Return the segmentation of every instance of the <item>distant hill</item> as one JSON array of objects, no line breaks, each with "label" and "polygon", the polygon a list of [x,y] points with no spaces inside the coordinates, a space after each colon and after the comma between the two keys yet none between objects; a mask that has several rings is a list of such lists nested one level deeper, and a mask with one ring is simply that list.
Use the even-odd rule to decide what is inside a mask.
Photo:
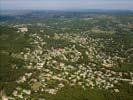
[{"label": "distant hill", "polygon": [[19,20],[24,20],[37,19],[41,19],[56,18],[87,18],[91,15],[98,14],[113,15],[124,15],[122,16],[127,15],[125,16],[129,15],[133,15],[133,11],[129,10],[107,10],[91,9],[85,9],[83,10],[57,10],[59,11],[55,10],[6,10],[0,11],[1,12],[0,15],[0,21],[4,21]]}]

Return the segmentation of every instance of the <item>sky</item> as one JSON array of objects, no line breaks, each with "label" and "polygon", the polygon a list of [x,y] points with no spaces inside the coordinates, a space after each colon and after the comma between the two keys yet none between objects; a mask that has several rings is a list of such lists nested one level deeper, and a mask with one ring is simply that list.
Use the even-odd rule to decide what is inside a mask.
[{"label": "sky", "polygon": [[122,9],[122,10],[124,9],[133,10],[133,0],[0,0],[0,9],[9,9],[18,10],[31,9],[35,10],[36,9],[41,9],[41,10],[43,9],[56,10],[73,9]]}]

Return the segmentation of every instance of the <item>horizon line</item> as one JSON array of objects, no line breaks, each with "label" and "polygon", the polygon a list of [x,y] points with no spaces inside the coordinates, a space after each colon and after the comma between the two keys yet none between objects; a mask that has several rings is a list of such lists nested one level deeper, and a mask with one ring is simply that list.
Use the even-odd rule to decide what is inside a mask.
[{"label": "horizon line", "polygon": [[103,9],[99,8],[94,9],[92,8],[93,9],[89,8],[85,8],[81,9],[0,9],[0,11],[9,10],[10,10],[14,11],[12,10],[17,11],[31,10],[35,11],[39,10],[40,11],[45,11],[43,10],[47,11],[49,10],[52,11],[83,11],[92,10],[96,10],[109,11],[133,11],[133,9],[111,9],[113,8],[109,9],[111,8],[107,9]]}]

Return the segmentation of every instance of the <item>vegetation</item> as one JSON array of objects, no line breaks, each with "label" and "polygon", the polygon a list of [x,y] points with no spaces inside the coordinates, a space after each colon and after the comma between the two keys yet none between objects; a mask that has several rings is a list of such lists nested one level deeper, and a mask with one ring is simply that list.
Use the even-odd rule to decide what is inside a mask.
[{"label": "vegetation", "polygon": [[[34,99],[51,100],[132,100],[133,98],[133,59],[133,19],[132,15],[110,14],[104,14],[104,18],[102,14],[78,13],[70,13],[62,14],[66,17],[61,17],[62,13],[59,13],[53,17],[49,18],[44,18],[47,17],[43,15],[44,19],[42,18],[32,18],[33,15],[25,16],[21,22],[14,18],[8,19],[8,17],[3,17],[4,19],[0,21],[0,85],[1,97],[4,95],[12,97],[17,100],[25,99],[28,100]],[[25,26],[27,30],[26,32]]]}]

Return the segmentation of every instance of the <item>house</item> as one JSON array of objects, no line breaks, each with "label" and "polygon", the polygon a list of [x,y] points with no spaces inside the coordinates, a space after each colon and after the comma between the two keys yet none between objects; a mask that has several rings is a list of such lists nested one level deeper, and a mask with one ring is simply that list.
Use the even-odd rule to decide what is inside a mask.
[{"label": "house", "polygon": [[17,28],[20,30],[17,32],[27,32],[28,30],[28,28],[26,27]]}]

